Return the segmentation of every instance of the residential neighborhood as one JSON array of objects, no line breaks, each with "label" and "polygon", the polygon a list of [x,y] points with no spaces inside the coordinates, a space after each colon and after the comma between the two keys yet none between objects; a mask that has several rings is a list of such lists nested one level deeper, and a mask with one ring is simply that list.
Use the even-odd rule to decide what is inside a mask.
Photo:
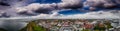
[{"label": "residential neighborhood", "polygon": [[[119,20],[106,20],[106,19],[47,19],[45,20],[45,19],[35,20],[34,22],[38,25],[44,28],[43,30],[45,29],[46,31],[119,31],[120,30],[119,28],[120,28],[119,24],[120,25]],[[28,24],[29,24],[29,23]],[[29,25],[30,26],[30,25]],[[28,28],[28,27],[27,28]],[[28,30],[29,30],[29,29]],[[31,29],[30,30],[31,30]],[[34,30],[33,31],[34,31]]]}]

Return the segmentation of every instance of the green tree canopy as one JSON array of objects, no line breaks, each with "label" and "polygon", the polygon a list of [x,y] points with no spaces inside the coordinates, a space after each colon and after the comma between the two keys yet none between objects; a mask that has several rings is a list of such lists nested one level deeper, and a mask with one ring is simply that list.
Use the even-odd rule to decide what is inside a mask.
[{"label": "green tree canopy", "polygon": [[33,22],[29,22],[26,27],[20,30],[21,31],[47,31],[46,28],[43,27],[36,24],[35,21],[31,21]]}]

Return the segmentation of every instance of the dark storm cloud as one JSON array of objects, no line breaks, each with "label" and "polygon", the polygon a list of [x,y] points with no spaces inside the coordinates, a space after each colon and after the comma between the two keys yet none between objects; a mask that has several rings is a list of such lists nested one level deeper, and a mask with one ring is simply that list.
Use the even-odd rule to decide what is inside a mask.
[{"label": "dark storm cloud", "polygon": [[[76,9],[81,8],[84,7],[82,8],[89,6],[90,8],[88,9],[92,10],[95,10],[97,8],[95,7],[108,8],[114,8],[118,6],[116,5],[120,3],[116,1],[118,1],[119,0],[115,0],[114,2],[110,0],[85,0],[87,1],[81,0],[60,0],[63,1],[59,3],[45,4],[34,3],[24,7],[19,8],[18,11],[19,11],[18,14],[21,10],[21,12],[26,11],[27,12],[31,11],[37,13],[43,13],[47,14],[51,12],[50,11],[64,9]],[[83,1],[84,1],[84,2],[83,3]],[[116,2],[116,3],[115,4],[115,2]],[[29,13],[28,12],[28,14],[29,14]]]},{"label": "dark storm cloud", "polygon": [[[38,13],[42,13],[45,14],[43,13],[47,14],[52,13],[50,12],[54,10],[67,9],[75,9],[83,7],[82,6],[82,0],[71,0],[67,1],[69,0],[65,1],[67,0],[62,0],[62,2],[58,3],[46,4],[33,3],[27,6],[18,8],[17,7],[18,13],[27,12],[31,11],[32,12]],[[29,12],[28,14],[30,14]]]},{"label": "dark storm cloud", "polygon": [[[80,7],[80,9],[85,7],[89,7],[87,8],[94,11],[96,8],[97,7],[108,8],[112,8],[117,7],[117,4],[120,4],[119,1],[120,0],[113,0],[115,1],[107,0],[85,0],[87,1],[81,0],[60,0],[63,2],[58,3],[44,4],[37,3],[27,4],[29,3],[33,1],[34,0],[10,0],[6,2],[9,2],[7,3],[11,5],[12,9],[13,10],[8,9],[10,11],[9,15],[10,14],[15,15],[10,12],[12,11],[15,11],[13,12],[17,15],[14,16],[25,15],[29,16],[28,15],[34,16],[32,15],[45,14],[49,14],[53,12],[51,11],[58,11],[62,9],[79,9]],[[12,2],[11,3],[11,1],[12,1]],[[20,6],[22,7],[19,7]],[[8,13],[8,12],[7,11],[7,13]]]},{"label": "dark storm cloud", "polygon": [[22,6],[20,7],[30,4],[28,3],[35,1],[33,0],[0,0],[0,12],[5,12],[6,13],[1,13],[0,16],[1,17],[10,17],[7,15],[15,16],[19,16],[19,14],[17,14],[15,8],[19,7]]},{"label": "dark storm cloud", "polygon": [[3,2],[0,2],[0,5],[5,6],[9,6],[11,5]]},{"label": "dark storm cloud", "polygon": [[19,13],[25,14],[28,13],[26,14],[38,13],[48,14],[50,11],[55,10],[56,4],[43,4],[35,3],[31,4],[27,6],[15,9],[19,11],[16,12]]},{"label": "dark storm cloud", "polygon": [[116,2],[114,3],[120,4],[120,0],[113,0],[111,0]]},{"label": "dark storm cloud", "polygon": [[86,0],[88,1],[84,2],[84,6],[87,5],[88,5],[92,7],[96,7],[109,8],[113,8],[117,7],[120,1],[118,0]]},{"label": "dark storm cloud", "polygon": [[82,0],[62,0],[62,2],[60,3],[58,3],[58,8],[67,9],[74,9],[81,8],[83,3]]}]

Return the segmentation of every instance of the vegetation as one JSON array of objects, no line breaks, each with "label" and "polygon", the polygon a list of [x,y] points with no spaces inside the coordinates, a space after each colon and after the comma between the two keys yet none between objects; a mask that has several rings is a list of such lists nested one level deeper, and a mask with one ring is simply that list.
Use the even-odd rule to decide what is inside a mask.
[{"label": "vegetation", "polygon": [[94,31],[105,31],[105,29],[106,29],[104,25],[98,26],[100,25],[96,25],[94,28]]},{"label": "vegetation", "polygon": [[26,24],[28,25],[24,28],[19,31],[47,31],[46,28],[43,27],[38,25],[33,21],[31,22],[28,23],[30,24]]},{"label": "vegetation", "polygon": [[113,27],[109,21],[105,21],[105,24],[107,29],[112,28],[113,28]]},{"label": "vegetation", "polygon": [[89,29],[84,29],[81,31],[92,31]]},{"label": "vegetation", "polygon": [[7,31],[7,30],[0,28],[0,31]]}]

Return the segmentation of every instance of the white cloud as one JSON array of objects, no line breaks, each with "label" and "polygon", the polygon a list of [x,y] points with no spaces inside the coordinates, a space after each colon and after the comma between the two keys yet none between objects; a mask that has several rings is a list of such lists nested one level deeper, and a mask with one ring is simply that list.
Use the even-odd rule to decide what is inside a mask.
[{"label": "white cloud", "polygon": [[[33,0],[20,0],[22,1],[18,0],[4,0],[6,1],[2,0],[0,1],[10,4],[10,6],[1,6],[0,4],[0,11],[4,11],[5,12],[12,17],[12,16],[15,17],[13,16],[18,16],[20,15],[15,12],[18,11],[14,9],[21,7],[19,6],[24,6],[30,4],[28,3],[35,1]],[[27,9],[22,8],[24,9],[20,9],[18,10],[23,10],[23,11]]]},{"label": "white cloud", "polygon": [[66,9],[71,9],[73,7],[77,7],[75,8],[80,7],[82,7],[82,2],[83,4],[82,0],[62,0],[62,2],[60,3],[58,3],[58,7],[63,9],[68,8]]},{"label": "white cloud", "polygon": [[[17,11],[18,13],[23,12],[35,12],[36,11],[42,13],[49,13],[51,11],[58,9],[58,10],[61,9],[66,9],[67,8],[68,9],[77,8],[82,6],[82,3],[85,7],[86,5],[89,6],[100,6],[104,7],[102,6],[106,7],[112,7],[116,5],[111,1],[109,0],[88,0],[84,2],[84,5],[82,1],[84,0],[60,0],[63,1],[59,3],[45,4],[33,3],[28,5],[28,6],[21,7],[19,8],[18,6]],[[92,7],[94,11],[95,8]],[[102,5],[102,4],[103,4],[104,5]]]},{"label": "white cloud", "polygon": [[27,5],[30,3],[34,2],[36,0],[8,0],[9,4],[13,7],[19,7]]},{"label": "white cloud", "polygon": [[[58,3],[46,4],[33,3],[28,5],[29,6],[20,7],[19,9],[19,7],[15,9],[19,12],[18,13],[20,12],[29,11],[50,11],[58,9],[70,8],[74,7],[78,7],[82,6],[81,3],[82,5],[82,1],[80,0],[62,0],[62,2]],[[72,3],[71,4],[71,2],[72,2]]]},{"label": "white cloud", "polygon": [[78,5],[82,3],[82,0],[62,0],[62,3],[65,3],[73,5]]},{"label": "white cloud", "polygon": [[[18,13],[25,12],[25,11],[28,12],[31,11],[31,12],[39,11],[39,12],[41,13],[42,11],[43,13],[48,13],[48,11],[52,11],[52,10],[55,10],[56,4],[53,3],[53,4],[39,4],[39,3],[33,3],[27,6],[24,6],[24,7],[16,8],[16,9]],[[40,12],[41,11],[41,12]]]},{"label": "white cloud", "polygon": [[96,6],[95,7],[99,6],[104,7],[114,7],[116,4],[112,2],[114,1],[110,0],[88,0],[83,4],[85,5],[94,6],[92,7]]},{"label": "white cloud", "polygon": [[[119,13],[120,15],[120,11],[119,11],[116,13],[117,12],[113,13],[113,11],[99,11],[97,12],[90,12],[83,14],[79,14],[67,15],[63,15],[56,12],[55,12],[51,14],[41,14],[36,16],[24,17],[15,17],[7,18],[8,19],[119,19],[120,17]],[[5,19],[5,18],[1,18],[1,19]]]},{"label": "white cloud", "polygon": [[118,4],[120,4],[120,0],[113,0]]},{"label": "white cloud", "polygon": [[120,17],[115,15],[114,14],[110,13],[99,14],[98,12],[98,15],[96,11],[95,13],[91,13],[83,14],[77,14],[73,15],[63,16],[63,18],[69,18],[78,19],[76,18],[80,19],[78,18],[85,19],[105,19],[103,18],[108,19],[110,18],[115,19]]},{"label": "white cloud", "polygon": [[[44,13],[48,13],[50,12],[58,9],[59,10],[59,9],[66,9],[66,8],[72,9],[72,7],[79,7],[79,6],[82,6],[83,2],[82,2],[83,0],[62,0],[62,2],[59,3],[52,3],[52,4],[40,4],[40,3],[33,3],[26,6],[23,6],[25,4],[29,3],[29,1],[32,2],[32,0],[25,0],[20,2],[16,0],[15,1],[13,0],[12,4],[14,2],[14,4],[16,4],[16,5],[14,5],[15,7],[12,7],[12,10],[10,9],[10,10],[8,8],[9,12],[14,11],[15,13],[17,14],[17,13],[21,13],[21,12],[27,12],[28,14],[34,14],[35,13],[36,14],[36,12],[35,11],[39,11],[40,13],[39,15],[44,15]],[[109,0],[87,0],[86,2],[84,2],[84,7],[86,4],[87,6],[90,5],[91,6],[92,5],[92,6],[98,6],[99,4],[103,4],[104,6],[113,6],[115,4],[113,2]],[[63,15],[63,18],[65,16],[65,17],[78,16],[78,15],[81,16],[81,17],[84,16],[84,17],[88,17],[86,15],[90,15],[91,17],[94,17],[94,16],[98,18],[101,18],[95,15],[98,15],[102,17],[103,16],[103,17],[108,17],[103,15],[109,14],[109,17],[112,16],[114,17],[112,14],[108,13],[99,14],[99,12],[90,12],[90,13],[86,13],[86,14],[68,15],[69,16]],[[49,17],[49,15],[52,17],[57,16],[60,14],[55,12],[53,14],[45,14],[47,16]],[[20,4],[22,7],[18,7]],[[94,2],[91,4],[91,2]],[[11,14],[13,15],[12,13]],[[43,13],[43,14],[40,14]],[[98,13],[98,14],[95,14]],[[19,4],[17,5],[17,4]],[[100,5],[100,6],[102,6]],[[16,7],[16,6],[18,6]],[[14,9],[16,9],[14,10]],[[18,12],[16,13],[16,12]],[[18,3],[17,2],[18,2]],[[22,3],[23,3],[23,4]],[[93,8],[94,9],[94,8]],[[11,11],[10,11],[11,10]],[[23,13],[24,14],[24,13]],[[61,15],[60,15],[61,16]],[[44,16],[43,17],[44,17]]]},{"label": "white cloud", "polygon": [[[42,18],[46,19],[44,18],[49,19],[119,19],[120,17],[120,15],[117,15],[115,14],[118,14],[118,13],[110,13],[113,11],[100,11],[96,12],[89,12],[85,14],[80,14],[68,15],[61,15],[56,13],[50,14],[41,14],[38,16],[32,16],[34,17],[44,19]],[[119,14],[120,13],[119,11]],[[57,16],[56,17],[56,15],[57,15]],[[51,16],[52,16],[52,17],[51,18]]]}]

